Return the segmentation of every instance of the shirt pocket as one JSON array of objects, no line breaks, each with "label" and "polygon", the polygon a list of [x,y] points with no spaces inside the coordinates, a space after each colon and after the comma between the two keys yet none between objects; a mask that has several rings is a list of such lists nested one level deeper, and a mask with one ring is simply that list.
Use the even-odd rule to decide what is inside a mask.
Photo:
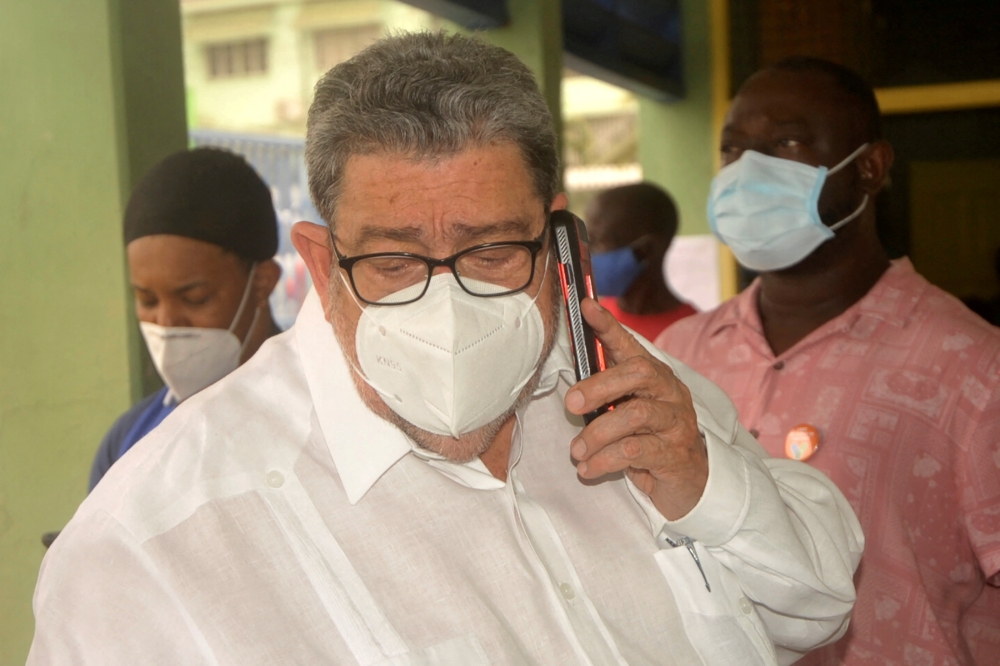
[{"label": "shirt pocket", "polygon": [[[773,666],[777,664],[773,644],[767,635],[765,627],[753,604],[743,592],[735,575],[723,566],[698,542],[693,542],[701,564],[701,570],[686,546],[659,550],[654,556],[673,593],[688,639],[706,666]],[[710,592],[706,587],[706,581],[712,587]]]},{"label": "shirt pocket", "polygon": [[372,666],[489,666],[490,662],[484,650],[475,635],[470,634],[465,636],[454,638],[430,647],[417,651],[411,651],[378,662]]}]

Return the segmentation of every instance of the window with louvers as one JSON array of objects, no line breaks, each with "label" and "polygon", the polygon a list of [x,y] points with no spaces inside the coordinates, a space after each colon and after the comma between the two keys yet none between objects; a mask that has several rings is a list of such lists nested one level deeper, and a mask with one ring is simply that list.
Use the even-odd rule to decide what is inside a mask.
[{"label": "window with louvers", "polygon": [[264,74],[268,72],[268,43],[265,37],[234,42],[210,44],[206,46],[209,79],[221,79],[236,78]]}]

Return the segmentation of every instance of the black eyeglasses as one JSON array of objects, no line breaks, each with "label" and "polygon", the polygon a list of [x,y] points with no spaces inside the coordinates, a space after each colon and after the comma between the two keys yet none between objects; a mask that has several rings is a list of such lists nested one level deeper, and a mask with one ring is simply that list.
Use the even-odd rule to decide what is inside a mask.
[{"label": "black eyeglasses", "polygon": [[522,290],[530,285],[534,277],[536,257],[543,247],[548,229],[548,224],[535,240],[488,243],[474,246],[443,259],[436,259],[410,253],[378,253],[347,257],[341,254],[334,241],[333,245],[339,264],[347,273],[354,292],[361,301],[374,305],[404,305],[418,300],[426,293],[435,269],[440,266],[448,267],[463,290],[471,295],[487,298],[508,295]]}]

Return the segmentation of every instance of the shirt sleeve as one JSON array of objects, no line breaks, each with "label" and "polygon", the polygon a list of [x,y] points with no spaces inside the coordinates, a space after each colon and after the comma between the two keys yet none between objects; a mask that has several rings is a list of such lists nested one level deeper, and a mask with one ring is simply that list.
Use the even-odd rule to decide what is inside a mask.
[{"label": "shirt sleeve", "polygon": [[[28,666],[47,664],[93,664],[130,666],[143,663],[196,665],[215,663],[212,653],[177,598],[171,592],[162,575],[129,532],[106,513],[97,513],[88,520],[72,522],[53,545],[43,561],[33,601],[35,632],[27,662]],[[96,599],[101,608],[93,607]]]},{"label": "shirt sleeve", "polygon": [[707,554],[735,576],[743,593],[753,604],[776,648],[779,663],[791,663],[810,650],[837,640],[846,630],[856,596],[853,579],[863,549],[864,537],[856,516],[839,489],[821,472],[801,462],[770,458],[759,444],[738,422],[736,410],[722,390],[677,361],[662,356],[691,391],[708,452],[709,479],[700,501],[685,517],[669,522],[658,512],[650,499],[630,483],[629,488],[647,516],[655,536],[664,535],[677,544],[687,538],[700,542]]},{"label": "shirt sleeve", "polygon": [[92,491],[111,467],[118,459],[124,440],[132,428],[150,406],[158,401],[162,401],[165,394],[165,390],[160,390],[146,397],[120,416],[118,418],[103,438],[93,461],[89,479],[88,492]]},{"label": "shirt sleeve", "polygon": [[117,419],[109,431],[105,434],[95,455],[90,472],[88,487],[88,492],[93,490],[117,459],[117,453],[120,449],[122,442],[132,423],[127,417],[131,414],[131,410]]}]

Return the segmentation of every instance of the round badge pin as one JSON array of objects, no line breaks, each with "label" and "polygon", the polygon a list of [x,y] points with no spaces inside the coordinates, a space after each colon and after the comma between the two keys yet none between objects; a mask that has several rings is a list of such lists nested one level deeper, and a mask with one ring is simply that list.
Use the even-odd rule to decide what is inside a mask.
[{"label": "round badge pin", "polygon": [[785,454],[788,458],[799,461],[804,461],[808,459],[815,453],[818,448],[819,442],[819,434],[816,428],[809,424],[800,424],[792,429],[786,436],[785,445]]}]

